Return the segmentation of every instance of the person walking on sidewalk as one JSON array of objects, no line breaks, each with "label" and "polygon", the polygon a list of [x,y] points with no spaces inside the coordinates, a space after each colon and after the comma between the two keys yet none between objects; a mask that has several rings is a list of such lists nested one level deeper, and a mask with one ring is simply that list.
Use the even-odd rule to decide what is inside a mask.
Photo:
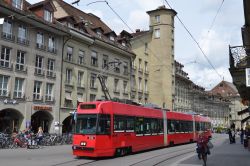
[{"label": "person walking on sidewalk", "polygon": [[244,131],[242,127],[240,131],[240,136],[241,144],[243,144],[244,138]]},{"label": "person walking on sidewalk", "polygon": [[228,132],[230,144],[232,144],[232,133],[230,128],[228,128]]}]

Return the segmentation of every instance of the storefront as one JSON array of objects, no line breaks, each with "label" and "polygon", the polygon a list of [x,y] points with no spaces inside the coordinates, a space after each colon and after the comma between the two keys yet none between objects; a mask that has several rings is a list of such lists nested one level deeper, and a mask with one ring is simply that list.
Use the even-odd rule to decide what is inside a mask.
[{"label": "storefront", "polygon": [[24,119],[23,115],[17,110],[13,109],[4,109],[0,111],[0,132],[5,132],[10,133],[14,131],[14,129],[17,130],[19,130],[21,124]]},{"label": "storefront", "polygon": [[51,114],[52,110],[52,107],[50,106],[41,105],[36,105],[32,107],[34,112],[31,117],[31,126],[33,131],[36,132],[37,132],[38,128],[41,126],[44,132],[49,132],[54,118],[53,117]]}]

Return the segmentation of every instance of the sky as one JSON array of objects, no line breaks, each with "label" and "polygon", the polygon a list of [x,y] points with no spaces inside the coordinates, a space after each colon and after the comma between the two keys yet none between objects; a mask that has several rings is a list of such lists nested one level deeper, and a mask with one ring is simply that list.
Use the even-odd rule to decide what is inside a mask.
[{"label": "sky", "polygon": [[[232,79],[228,69],[229,67],[229,45],[234,46],[238,46],[242,45],[241,28],[244,24],[243,0],[162,0],[107,0],[108,4],[113,8],[113,12],[104,1],[86,0],[82,0],[77,4],[73,5],[87,13],[93,13],[99,17],[113,30],[118,34],[123,30],[127,30],[128,32],[135,31],[135,29],[148,30],[149,28],[149,18],[146,11],[153,10],[160,6],[164,5],[169,8],[166,1],[170,4],[171,8],[175,10],[178,16],[198,43],[213,66],[213,68],[208,62],[197,45],[175,16],[175,59],[179,62],[184,65],[184,71],[188,73],[189,78],[196,84],[209,90],[223,80],[232,82]],[[114,11],[125,21],[128,26],[128,28],[120,19],[114,12]],[[214,22],[213,21],[219,8],[223,2],[224,2]],[[27,0],[32,4],[38,2],[34,0]],[[71,3],[76,0],[65,0],[66,2]]]}]

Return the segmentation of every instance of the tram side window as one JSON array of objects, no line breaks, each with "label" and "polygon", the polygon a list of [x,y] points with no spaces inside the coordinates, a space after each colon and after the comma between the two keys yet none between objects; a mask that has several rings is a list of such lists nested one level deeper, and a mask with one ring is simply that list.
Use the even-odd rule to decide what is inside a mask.
[{"label": "tram side window", "polygon": [[168,133],[174,133],[175,131],[175,127],[174,120],[168,120]]},{"label": "tram side window", "polygon": [[158,119],[158,133],[164,133],[164,127],[163,120],[162,119]]},{"label": "tram side window", "polygon": [[151,119],[151,128],[152,134],[155,134],[159,132],[159,130],[158,127],[159,129],[158,124],[158,119]]},{"label": "tram side window", "polygon": [[126,117],[126,131],[129,132],[133,132],[134,131],[135,119],[134,117]]},{"label": "tram side window", "polygon": [[125,116],[115,115],[114,118],[114,131],[119,131],[117,132],[121,131],[119,132],[123,131],[124,132],[126,128],[126,122],[125,124],[126,120],[126,117]]},{"label": "tram side window", "polygon": [[150,122],[151,124],[151,119],[147,118],[144,118],[144,134],[151,134],[151,125]]},{"label": "tram side window", "polygon": [[136,121],[135,130],[136,134],[143,134],[144,132],[144,118],[142,117],[136,117]]},{"label": "tram side window", "polygon": [[109,114],[101,114],[99,118],[98,128],[97,130],[97,134],[110,134],[111,131],[110,128],[111,121],[110,116]]},{"label": "tram side window", "polygon": [[188,121],[188,130],[189,132],[193,132],[193,122],[192,121]]},{"label": "tram side window", "polygon": [[201,131],[200,128],[200,123],[198,122],[194,123],[196,124],[196,131]]},{"label": "tram side window", "polygon": [[180,122],[177,120],[175,120],[175,132],[181,132],[180,127]]}]

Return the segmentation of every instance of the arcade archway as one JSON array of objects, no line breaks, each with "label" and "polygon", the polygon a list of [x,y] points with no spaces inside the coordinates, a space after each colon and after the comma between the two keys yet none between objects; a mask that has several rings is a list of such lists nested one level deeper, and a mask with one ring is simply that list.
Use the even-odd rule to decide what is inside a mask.
[{"label": "arcade archway", "polygon": [[22,114],[18,111],[14,109],[5,109],[0,111],[0,132],[6,132],[10,134],[10,133],[14,131],[14,129],[19,130],[20,128],[20,126],[24,118]]},{"label": "arcade archway", "polygon": [[33,132],[37,133],[36,132],[38,131],[38,127],[42,126],[43,131],[48,133],[52,122],[53,121],[53,117],[52,116],[49,112],[43,111],[37,111],[39,112],[35,112],[31,117],[31,124]]},{"label": "arcade archway", "polygon": [[67,119],[66,117],[62,123],[63,124],[62,129],[62,133],[72,133],[74,124],[74,120],[73,120],[72,116],[68,116]]}]

